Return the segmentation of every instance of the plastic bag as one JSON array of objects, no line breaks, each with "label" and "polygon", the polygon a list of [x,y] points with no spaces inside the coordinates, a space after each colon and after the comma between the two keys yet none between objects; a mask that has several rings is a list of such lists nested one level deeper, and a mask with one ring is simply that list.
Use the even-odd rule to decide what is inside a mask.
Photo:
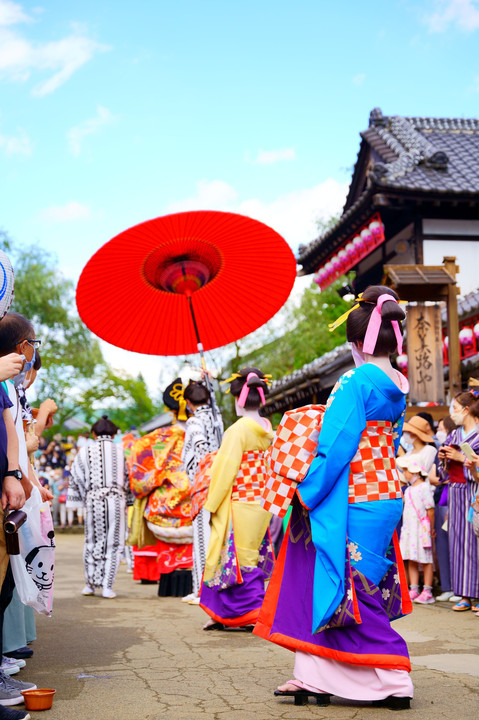
[{"label": "plastic bag", "polygon": [[38,612],[47,616],[51,615],[53,602],[54,566],[55,548],[53,524],[49,503],[43,502],[38,488],[33,487],[32,492],[22,509],[27,513],[27,520],[18,531],[20,550],[20,555],[10,556],[10,561],[18,594],[21,602],[33,608]]}]

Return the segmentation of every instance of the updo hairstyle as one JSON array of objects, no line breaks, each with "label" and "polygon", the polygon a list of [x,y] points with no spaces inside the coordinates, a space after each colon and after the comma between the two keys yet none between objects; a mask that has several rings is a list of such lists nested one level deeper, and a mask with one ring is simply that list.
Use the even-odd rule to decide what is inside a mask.
[{"label": "updo hairstyle", "polygon": [[[360,306],[351,312],[347,319],[347,340],[352,343],[363,342],[366,334],[371,314],[375,309],[378,298],[382,295],[390,295],[398,301],[398,295],[390,288],[383,286],[369,286],[364,292],[360,301]],[[394,353],[397,349],[397,340],[391,320],[401,323],[405,318],[405,312],[397,302],[391,301],[384,301],[381,310],[382,321],[374,351],[374,356]],[[400,324],[400,330],[402,335],[402,329]]]},{"label": "updo hairstyle", "polygon": [[[262,388],[265,396],[270,392],[262,371],[254,367],[245,367],[238,371],[240,377],[233,380],[230,387],[231,394],[235,397],[239,397],[246,381],[249,391],[244,407],[248,410],[255,410],[259,408],[261,404],[261,398],[257,388]],[[256,374],[247,381],[247,377],[251,372]]]},{"label": "updo hairstyle", "polygon": [[189,401],[192,405],[199,406],[209,404],[210,399],[210,395],[208,390],[206,386],[201,382],[195,381],[190,380],[184,391],[184,396],[185,400]]},{"label": "updo hairstyle", "polygon": [[104,415],[94,423],[91,429],[97,436],[103,436],[107,435],[113,437],[117,432],[119,428],[110,420],[109,421],[108,415]]}]

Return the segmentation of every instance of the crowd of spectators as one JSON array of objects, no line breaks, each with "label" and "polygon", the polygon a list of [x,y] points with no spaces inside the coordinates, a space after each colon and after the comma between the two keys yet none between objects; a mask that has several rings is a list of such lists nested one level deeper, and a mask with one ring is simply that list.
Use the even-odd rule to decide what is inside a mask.
[{"label": "crowd of spectators", "polygon": [[58,433],[54,435],[52,439],[47,439],[42,436],[39,440],[38,448],[35,452],[35,463],[40,483],[51,491],[53,495],[52,506],[52,513],[54,525],[62,529],[73,526],[74,524],[83,525],[83,509],[74,510],[66,507],[67,494],[69,485],[70,469],[79,449],[93,442],[89,432],[83,432],[76,438],[72,434],[65,437]]},{"label": "crowd of spectators", "polygon": [[[404,423],[398,456],[398,465],[403,474],[402,479],[405,504],[402,522],[398,528],[402,554],[406,562],[411,600],[421,604],[433,604],[436,600],[453,602],[452,609],[457,612],[472,610],[479,614],[478,600],[479,596],[478,540],[474,535],[471,508],[478,493],[479,437],[479,400],[474,392],[462,392],[453,399],[451,415],[441,419],[436,426],[431,415],[426,412],[417,414]],[[433,572],[440,584],[440,594],[433,596]]]}]

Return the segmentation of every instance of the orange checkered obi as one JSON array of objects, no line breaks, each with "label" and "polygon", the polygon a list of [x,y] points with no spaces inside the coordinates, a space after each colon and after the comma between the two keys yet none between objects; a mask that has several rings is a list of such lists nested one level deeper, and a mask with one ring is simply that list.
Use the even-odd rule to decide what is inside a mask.
[{"label": "orange checkered obi", "polygon": [[358,449],[350,464],[349,485],[349,503],[354,503],[402,498],[399,476],[396,464],[393,438],[392,423],[385,421],[371,421],[366,423],[366,427],[361,436]]},{"label": "orange checkered obi", "polygon": [[310,405],[285,412],[277,430],[272,445],[266,450],[265,455],[267,470],[266,485],[261,503],[264,509],[280,517],[284,517],[287,513],[298,484],[303,480],[316,453],[318,440],[325,409],[325,405]]},{"label": "orange checkered obi", "polygon": [[243,454],[239,470],[234,483],[231,497],[232,501],[249,502],[259,502],[264,492],[266,469],[263,451],[251,451]]}]

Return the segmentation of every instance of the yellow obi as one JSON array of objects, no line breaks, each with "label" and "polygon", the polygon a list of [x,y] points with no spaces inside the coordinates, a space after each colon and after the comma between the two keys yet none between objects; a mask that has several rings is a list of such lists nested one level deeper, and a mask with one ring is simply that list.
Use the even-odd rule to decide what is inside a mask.
[{"label": "yellow obi", "polygon": [[395,499],[402,499],[399,475],[396,465],[392,423],[387,421],[368,421],[361,437],[358,449],[350,464],[349,483],[349,503]]}]

